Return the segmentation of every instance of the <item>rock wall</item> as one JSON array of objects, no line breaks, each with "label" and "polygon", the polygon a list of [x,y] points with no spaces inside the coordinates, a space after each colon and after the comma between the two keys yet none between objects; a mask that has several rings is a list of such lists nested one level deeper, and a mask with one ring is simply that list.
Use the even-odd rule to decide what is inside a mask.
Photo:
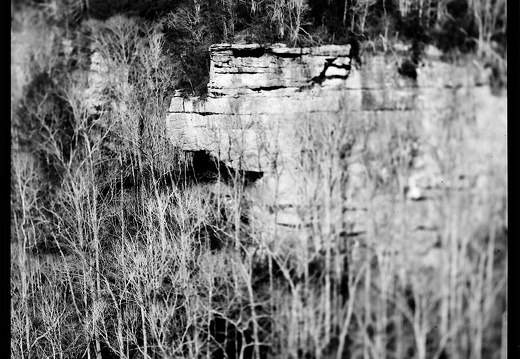
[{"label": "rock wall", "polygon": [[235,45],[223,44],[210,47],[211,57],[210,79],[207,99],[186,99],[179,95],[172,99],[167,120],[170,137],[182,148],[188,150],[207,150],[232,167],[254,171],[271,171],[273,151],[281,155],[289,154],[294,147],[291,138],[298,118],[312,114],[317,117],[337,114],[343,106],[356,116],[381,115],[413,116],[428,119],[426,112],[434,112],[443,107],[456,89],[483,85],[486,81],[479,66],[454,66],[437,60],[426,59],[423,67],[419,67],[417,81],[398,74],[394,57],[376,56],[364,59],[365,64],[351,66],[350,46],[329,45],[318,48],[289,48],[281,45],[265,48],[258,45]]},{"label": "rock wall", "polygon": [[[280,44],[271,46],[219,44],[211,46],[211,68],[207,99],[186,99],[179,95],[172,99],[167,121],[170,138],[180,147],[189,151],[206,150],[232,168],[265,173],[255,188],[258,197],[276,213],[278,224],[297,225],[303,221],[296,204],[302,178],[301,153],[305,149],[300,132],[307,121],[334,121],[338,119],[362,128],[349,152],[345,168],[349,177],[346,215],[351,217],[353,232],[360,233],[366,230],[366,213],[369,203],[383,207],[394,202],[390,196],[375,196],[374,183],[387,181],[389,177],[396,177],[410,203],[404,208],[395,207],[390,210],[410,219],[420,238],[426,233],[430,247],[435,240],[435,230],[442,226],[434,201],[427,201],[447,189],[467,189],[478,191],[489,185],[490,178],[506,176],[506,96],[493,96],[488,85],[488,73],[475,60],[457,64],[444,62],[436,55],[425,55],[416,70],[416,80],[398,73],[398,64],[405,55],[366,55],[361,65],[350,58],[350,46],[324,46],[317,48],[290,48]],[[392,143],[406,151],[410,162],[406,171],[397,174],[392,167],[396,160]]]}]

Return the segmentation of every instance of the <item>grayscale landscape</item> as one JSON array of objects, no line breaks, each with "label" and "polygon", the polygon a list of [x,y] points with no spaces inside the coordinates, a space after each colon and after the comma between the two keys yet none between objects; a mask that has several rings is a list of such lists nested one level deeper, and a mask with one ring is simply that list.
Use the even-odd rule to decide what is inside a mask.
[{"label": "grayscale landscape", "polygon": [[11,3],[11,358],[135,359],[184,358],[228,359],[507,359],[508,221],[507,146],[507,9],[505,0],[25,0]]}]

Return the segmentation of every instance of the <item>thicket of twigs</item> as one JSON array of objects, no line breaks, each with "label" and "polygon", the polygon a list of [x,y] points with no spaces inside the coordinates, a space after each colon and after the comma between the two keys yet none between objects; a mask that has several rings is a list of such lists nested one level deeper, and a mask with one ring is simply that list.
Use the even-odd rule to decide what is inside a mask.
[{"label": "thicket of twigs", "polygon": [[80,24],[86,19],[105,20],[117,14],[154,22],[160,26],[166,40],[163,50],[168,57],[177,64],[176,87],[191,93],[205,94],[209,70],[208,46],[214,43],[229,42],[258,42],[262,43],[285,42],[294,45],[316,45],[326,43],[344,44],[348,42],[358,44],[361,52],[364,48],[387,52],[387,43],[397,40],[414,43],[414,48],[421,49],[427,44],[433,44],[448,54],[478,52],[479,57],[484,58],[504,79],[506,71],[507,4],[505,0],[276,0],[138,0],[134,1],[114,0],[109,2],[102,0],[26,0],[14,3],[13,8],[37,3],[37,7],[53,25],[63,29],[67,37],[73,35]]},{"label": "thicket of twigs", "polygon": [[[322,41],[331,41],[344,26],[354,33],[365,33],[373,9],[379,16],[389,10],[376,1],[328,2],[343,11],[321,10],[312,1],[211,1],[163,2],[137,1],[125,16],[111,14],[128,6],[127,2],[55,1],[14,8],[12,24],[12,57],[11,286],[11,354],[18,358],[226,358],[387,358],[505,358],[507,232],[503,228],[507,213],[503,168],[490,162],[490,172],[495,174],[486,191],[461,195],[447,192],[436,200],[445,222],[439,238],[445,268],[434,276],[416,270],[395,252],[377,252],[374,244],[384,240],[397,246],[407,242],[407,224],[375,220],[363,241],[347,239],[351,227],[342,218],[347,177],[342,151],[350,142],[390,130],[395,135],[388,145],[388,158],[379,158],[397,174],[407,171],[406,141],[414,135],[410,126],[388,128],[345,121],[345,112],[325,122],[309,118],[301,133],[304,150],[300,163],[309,176],[300,196],[306,212],[299,215],[314,219],[310,227],[284,231],[268,222],[245,221],[250,208],[241,177],[235,172],[225,185],[217,180],[199,182],[189,157],[173,148],[165,133],[165,115],[171,90],[188,86],[195,91],[205,73],[189,73],[200,57],[190,55],[212,43],[230,38],[242,29],[262,27],[268,36],[293,40],[318,34],[317,15],[337,29],[327,29]],[[470,1],[468,14],[477,20],[476,49],[494,57],[493,43],[505,24],[501,1]],[[107,63],[109,75],[93,104],[88,72],[93,51],[98,51]],[[397,179],[382,184],[371,174],[373,193],[401,194],[403,184]],[[446,10],[454,1],[425,1],[411,3]],[[379,218],[389,218],[393,208],[386,209],[367,206]],[[453,111],[451,126],[462,126],[465,118]],[[315,15],[312,34],[303,25]],[[456,16],[438,15],[440,21],[457,21]],[[452,146],[447,126],[443,146]],[[392,4],[404,13],[405,1]],[[395,205],[404,205],[402,196],[395,195]],[[365,158],[378,158],[366,148]],[[453,162],[465,161],[462,153]]]}]

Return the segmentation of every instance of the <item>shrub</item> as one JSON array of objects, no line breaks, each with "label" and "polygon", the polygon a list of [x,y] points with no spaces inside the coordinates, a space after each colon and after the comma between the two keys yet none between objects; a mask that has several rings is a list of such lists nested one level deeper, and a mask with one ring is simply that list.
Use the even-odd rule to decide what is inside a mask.
[{"label": "shrub", "polygon": [[433,30],[433,35],[436,46],[445,52],[455,49],[465,52],[474,51],[477,47],[476,39],[478,38],[478,29],[475,21],[473,12],[470,8],[467,0],[456,0],[448,3],[446,7],[446,15],[441,21],[438,28]]}]

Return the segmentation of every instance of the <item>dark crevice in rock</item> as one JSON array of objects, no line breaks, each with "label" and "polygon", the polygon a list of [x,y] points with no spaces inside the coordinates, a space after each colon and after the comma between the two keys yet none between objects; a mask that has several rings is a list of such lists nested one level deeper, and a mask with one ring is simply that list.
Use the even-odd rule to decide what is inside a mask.
[{"label": "dark crevice in rock", "polygon": [[211,112],[198,112],[196,113],[202,116],[218,115],[219,115],[219,113]]},{"label": "dark crevice in rock", "polygon": [[347,232],[341,232],[340,235],[346,238],[356,237],[367,234],[366,233],[366,231],[351,231]]},{"label": "dark crevice in rock", "polygon": [[[320,85],[327,79],[341,79],[345,80],[349,77],[351,69],[351,64],[335,64],[334,62],[338,58],[327,58],[323,69],[318,76],[313,77],[309,82],[311,83],[311,86],[304,86],[300,87],[299,92],[305,89],[309,89],[314,84]],[[346,75],[334,75],[326,76],[326,73],[329,67],[333,67],[346,70]]]},{"label": "dark crevice in rock", "polygon": [[176,114],[174,113],[180,114],[195,113],[202,116],[219,115],[222,113],[210,112],[201,112],[195,111],[191,112],[185,111],[169,111],[170,114]]},{"label": "dark crevice in rock", "polygon": [[220,161],[213,156],[207,151],[191,151],[192,159],[192,163],[190,176],[196,183],[211,183],[220,180],[227,184],[232,185],[238,182],[247,187],[253,184],[258,180],[263,177],[264,172],[237,170],[227,165],[222,161]]},{"label": "dark crevice in rock", "polygon": [[274,56],[281,58],[300,58],[302,55],[303,54],[295,53],[273,53]]},{"label": "dark crevice in rock", "polygon": [[330,79],[341,79],[345,80],[349,78],[347,77],[350,75],[346,74],[348,75],[337,75],[325,76],[325,80]]},{"label": "dark crevice in rock", "polygon": [[396,112],[410,112],[415,111],[418,109],[411,107],[406,107],[402,108],[396,107],[382,107],[378,109],[372,109],[368,106],[369,107],[363,107],[362,111],[361,112],[378,114],[376,113]]},{"label": "dark crevice in rock", "polygon": [[250,89],[257,92],[264,91],[269,91],[281,89],[286,88],[283,86],[266,86],[264,87],[260,87],[252,88]]},{"label": "dark crevice in rock", "polygon": [[238,49],[232,49],[233,56],[236,57],[260,57],[264,55],[265,53],[265,49],[261,47],[257,47],[259,48],[246,49],[248,48]]}]

